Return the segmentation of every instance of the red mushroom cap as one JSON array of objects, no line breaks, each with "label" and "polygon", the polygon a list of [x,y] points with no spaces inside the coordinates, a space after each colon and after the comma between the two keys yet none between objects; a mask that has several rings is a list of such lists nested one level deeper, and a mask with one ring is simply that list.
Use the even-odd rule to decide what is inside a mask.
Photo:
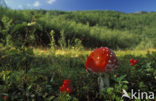
[{"label": "red mushroom cap", "polygon": [[102,48],[95,49],[89,56],[86,62],[86,69],[88,69],[93,72],[96,72],[99,73],[97,72],[101,73],[99,72],[111,71],[118,67],[118,60],[114,52],[110,49],[106,47],[100,47]]}]

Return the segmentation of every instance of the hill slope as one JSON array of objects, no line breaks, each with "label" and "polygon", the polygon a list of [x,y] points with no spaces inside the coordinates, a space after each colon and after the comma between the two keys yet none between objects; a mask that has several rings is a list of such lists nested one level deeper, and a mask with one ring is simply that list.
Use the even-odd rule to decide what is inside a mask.
[{"label": "hill slope", "polygon": [[[19,37],[16,37],[16,42],[17,40],[21,42],[23,42],[21,40],[22,36],[24,38],[27,31],[25,30],[27,29],[33,38],[32,39],[28,44],[35,45],[41,45],[46,46],[50,43],[50,39],[49,34],[52,29],[55,33],[54,35],[56,43],[58,45],[59,45],[60,33],[62,32],[65,37],[66,43],[70,42],[70,44],[74,44],[74,40],[77,38],[81,40],[83,45],[86,47],[94,47],[107,46],[114,49],[119,48],[125,49],[126,48],[155,48],[156,46],[156,28],[155,30],[156,22],[156,12],[143,12],[127,14],[126,13],[111,11],[74,11],[70,12],[58,11],[34,10],[19,10],[1,9],[0,15],[0,19],[6,17],[10,19],[12,19],[10,25],[10,29],[9,27],[8,33],[14,36],[18,33]],[[7,21],[6,23],[1,20],[1,26],[6,25]],[[11,40],[15,41],[14,38]],[[29,25],[31,26],[26,26]]]}]

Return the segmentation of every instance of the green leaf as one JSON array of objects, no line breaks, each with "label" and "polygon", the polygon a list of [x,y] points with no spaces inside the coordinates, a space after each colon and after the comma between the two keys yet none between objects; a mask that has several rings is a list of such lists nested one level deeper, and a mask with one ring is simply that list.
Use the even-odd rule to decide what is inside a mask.
[{"label": "green leaf", "polygon": [[107,92],[108,94],[112,94],[113,90],[113,88],[109,87],[111,88],[107,88]]},{"label": "green leaf", "polygon": [[55,97],[56,96],[52,96],[47,99],[50,101],[52,101]]},{"label": "green leaf", "polygon": [[130,82],[126,81],[121,81],[124,83],[128,84]]},{"label": "green leaf", "polygon": [[122,81],[126,76],[127,75],[123,75],[119,77],[118,76],[117,81]]}]

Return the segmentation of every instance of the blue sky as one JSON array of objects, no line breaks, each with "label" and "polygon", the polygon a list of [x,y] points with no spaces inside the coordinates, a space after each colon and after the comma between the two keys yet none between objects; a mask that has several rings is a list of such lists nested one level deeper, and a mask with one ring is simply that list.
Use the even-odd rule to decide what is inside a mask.
[{"label": "blue sky", "polygon": [[43,8],[41,9],[46,9],[51,10],[49,9],[56,10],[70,11],[77,10],[112,10],[124,12],[131,13],[129,12],[146,11],[156,11],[156,0],[5,0],[7,4],[10,8],[17,9],[38,9]]}]

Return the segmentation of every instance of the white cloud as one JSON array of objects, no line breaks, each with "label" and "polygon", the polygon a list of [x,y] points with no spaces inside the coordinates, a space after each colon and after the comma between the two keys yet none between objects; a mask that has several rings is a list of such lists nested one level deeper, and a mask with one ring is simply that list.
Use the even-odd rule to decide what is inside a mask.
[{"label": "white cloud", "polygon": [[8,0],[5,0],[6,4],[8,4]]},{"label": "white cloud", "polygon": [[35,7],[39,7],[40,6],[40,2],[39,1],[35,1],[33,5]]},{"label": "white cloud", "polygon": [[56,0],[48,0],[47,3],[50,4],[54,3]]},{"label": "white cloud", "polygon": [[25,8],[28,9],[32,9],[32,5],[28,3],[28,4],[25,5]]},{"label": "white cloud", "polygon": [[31,4],[27,3],[29,4],[26,4],[27,7],[31,7]]},{"label": "white cloud", "polygon": [[18,5],[18,8],[22,9],[23,7],[23,5]]}]

